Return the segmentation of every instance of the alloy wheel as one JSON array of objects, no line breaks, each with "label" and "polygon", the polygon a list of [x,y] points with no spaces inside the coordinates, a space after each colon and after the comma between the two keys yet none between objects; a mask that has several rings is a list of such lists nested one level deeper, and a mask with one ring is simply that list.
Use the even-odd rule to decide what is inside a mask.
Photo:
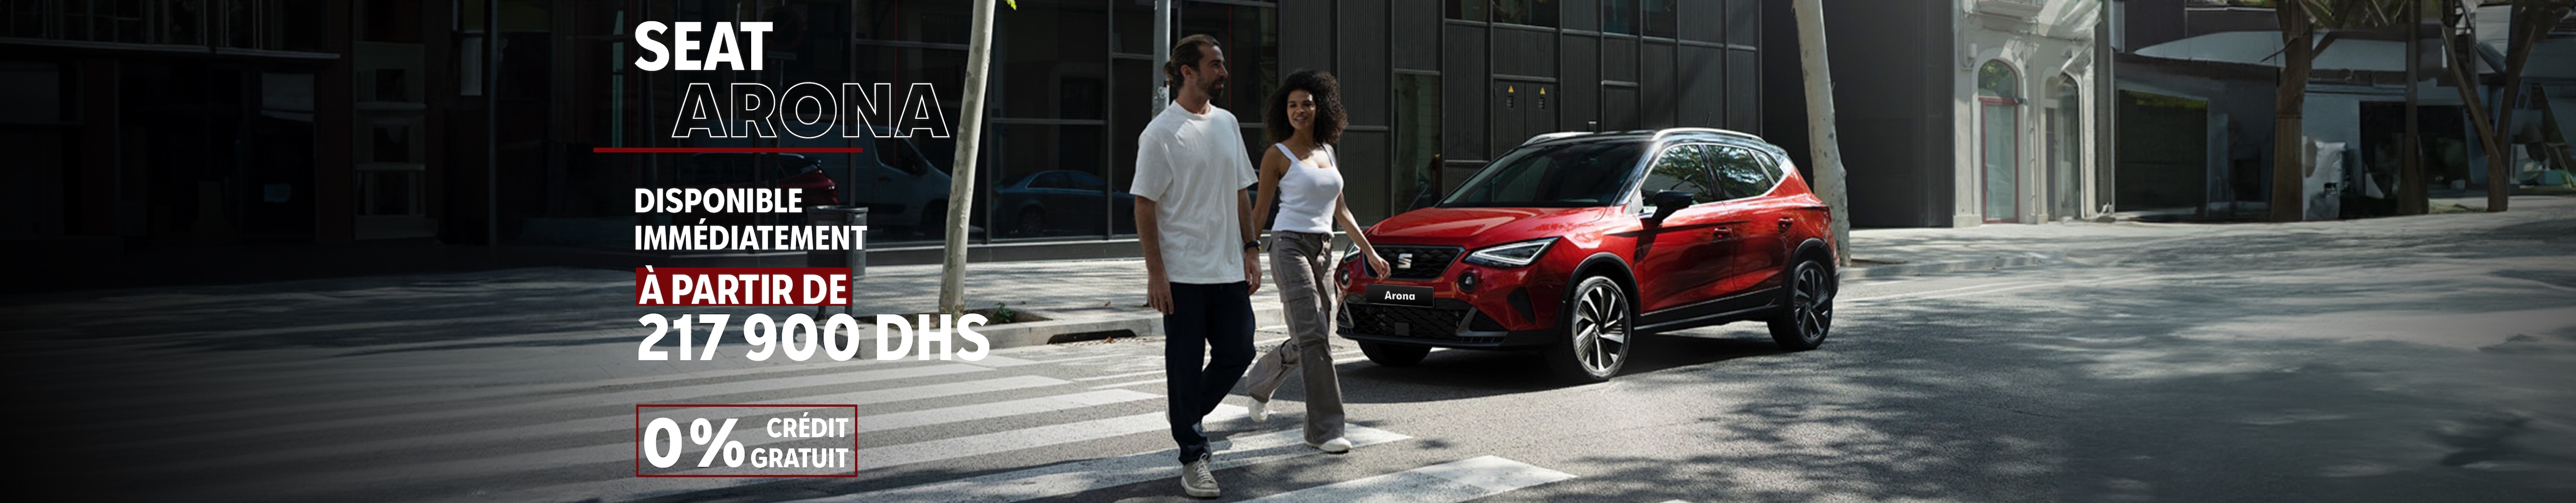
[{"label": "alloy wheel", "polygon": [[1832,319],[1832,304],[1834,292],[1824,272],[1818,267],[1804,267],[1799,269],[1792,295],[1792,308],[1800,338],[1811,346],[1818,343],[1827,335]]},{"label": "alloy wheel", "polygon": [[1602,281],[1594,283],[1581,293],[1574,308],[1571,336],[1575,357],[1586,372],[1595,376],[1605,376],[1615,372],[1622,362],[1630,336],[1628,314],[1624,294],[1620,292],[1615,282]]}]

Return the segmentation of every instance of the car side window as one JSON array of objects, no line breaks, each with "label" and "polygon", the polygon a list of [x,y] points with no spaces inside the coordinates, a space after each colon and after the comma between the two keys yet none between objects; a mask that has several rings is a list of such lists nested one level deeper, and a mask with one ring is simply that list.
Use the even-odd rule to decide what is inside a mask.
[{"label": "car side window", "polygon": [[1780,179],[1769,161],[1751,150],[1732,146],[1717,146],[1711,149],[1711,171],[1719,186],[1723,188],[1727,199],[1734,199],[1754,197],[1767,193]]},{"label": "car side window", "polygon": [[891,142],[882,141],[870,135],[862,135],[853,139],[853,146],[861,148],[865,155],[873,155],[878,164],[887,168],[901,169],[901,156],[898,148]]},{"label": "car side window", "polygon": [[1656,192],[1667,191],[1687,192],[1694,194],[1694,201],[1700,203],[1711,202],[1725,199],[1726,195],[1709,183],[1711,179],[1709,175],[1710,145],[1692,144],[1670,147],[1658,156],[1647,172],[1644,183],[1640,185],[1638,195],[1641,202]]},{"label": "car side window", "polygon": [[908,175],[919,176],[926,174],[932,167],[928,164],[929,160],[919,149],[917,145],[905,140],[898,139],[894,142],[902,148],[900,156],[910,162],[896,165]]},{"label": "car side window", "polygon": [[1031,188],[1046,188],[1051,189],[1068,188],[1068,184],[1063,173],[1057,172],[1046,172],[1037,175],[1028,185]]},{"label": "car side window", "polygon": [[1106,182],[1088,172],[1066,172],[1067,181],[1070,188],[1083,191],[1100,191],[1106,189]]}]

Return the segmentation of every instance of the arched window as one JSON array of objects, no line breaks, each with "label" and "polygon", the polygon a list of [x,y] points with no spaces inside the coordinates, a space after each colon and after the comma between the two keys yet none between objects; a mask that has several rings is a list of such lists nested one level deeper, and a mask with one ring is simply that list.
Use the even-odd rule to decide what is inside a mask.
[{"label": "arched window", "polygon": [[1983,220],[1990,222],[2018,222],[2018,200],[2021,195],[2019,162],[2018,113],[2019,96],[2017,75],[2009,65],[1999,60],[1990,60],[1982,65],[1978,72],[1978,91],[1980,107],[1980,165],[1979,173]]},{"label": "arched window", "polygon": [[2007,64],[1998,60],[1991,60],[1980,66],[1978,88],[1980,97],[1992,97],[2012,99],[2019,99],[2017,73]]}]

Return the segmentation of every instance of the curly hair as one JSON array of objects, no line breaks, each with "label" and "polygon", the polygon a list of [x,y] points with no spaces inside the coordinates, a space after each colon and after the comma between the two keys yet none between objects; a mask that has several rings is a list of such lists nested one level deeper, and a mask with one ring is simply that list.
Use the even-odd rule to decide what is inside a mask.
[{"label": "curly hair", "polygon": [[1272,142],[1284,142],[1296,132],[1286,116],[1287,101],[1292,91],[1303,90],[1309,93],[1316,102],[1317,110],[1313,120],[1314,140],[1320,144],[1334,144],[1347,125],[1347,117],[1339,98],[1338,81],[1331,73],[1320,70],[1302,69],[1288,75],[1267,101],[1268,109],[1265,115],[1265,125]]}]

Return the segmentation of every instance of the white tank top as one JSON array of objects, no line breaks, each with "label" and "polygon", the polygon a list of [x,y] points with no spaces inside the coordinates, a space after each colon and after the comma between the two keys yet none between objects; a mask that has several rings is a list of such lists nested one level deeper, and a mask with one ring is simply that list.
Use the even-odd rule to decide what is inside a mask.
[{"label": "white tank top", "polygon": [[1275,230],[1321,234],[1330,234],[1333,224],[1335,204],[1343,188],[1344,181],[1338,169],[1339,163],[1330,146],[1326,145],[1325,155],[1334,160],[1335,169],[1316,168],[1302,161],[1282,143],[1273,145],[1291,160],[1291,165],[1279,182],[1279,211],[1271,227]]}]

